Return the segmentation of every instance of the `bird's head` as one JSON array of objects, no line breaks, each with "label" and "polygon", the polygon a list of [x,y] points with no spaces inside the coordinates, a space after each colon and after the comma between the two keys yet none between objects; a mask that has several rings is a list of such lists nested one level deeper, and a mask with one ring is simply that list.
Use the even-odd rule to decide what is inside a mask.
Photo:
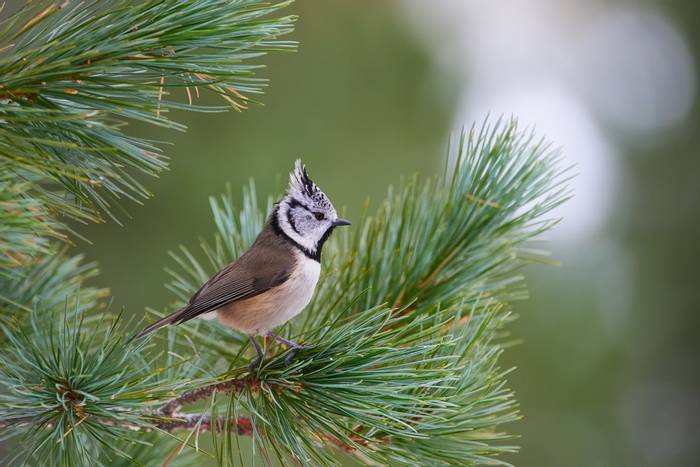
[{"label": "bird's head", "polygon": [[295,164],[295,168],[290,174],[290,182],[289,187],[284,197],[278,204],[275,213],[277,224],[282,232],[314,257],[320,256],[322,245],[336,226],[350,225],[349,221],[338,217],[335,209],[329,199],[309,177],[305,167],[299,159]]}]

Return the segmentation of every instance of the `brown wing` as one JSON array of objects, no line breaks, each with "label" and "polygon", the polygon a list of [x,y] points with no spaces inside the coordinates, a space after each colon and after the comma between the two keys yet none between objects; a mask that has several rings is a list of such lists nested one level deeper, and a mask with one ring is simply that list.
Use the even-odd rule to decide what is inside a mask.
[{"label": "brown wing", "polygon": [[259,236],[251,248],[241,257],[218,273],[203,285],[184,308],[178,311],[171,323],[178,324],[236,301],[253,297],[281,284],[287,280],[296,260],[288,243],[266,227]]}]

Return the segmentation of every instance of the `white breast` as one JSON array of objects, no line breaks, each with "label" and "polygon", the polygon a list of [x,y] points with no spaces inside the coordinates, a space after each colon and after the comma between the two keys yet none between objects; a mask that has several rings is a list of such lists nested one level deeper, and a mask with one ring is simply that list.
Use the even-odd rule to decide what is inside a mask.
[{"label": "white breast", "polygon": [[309,258],[300,251],[295,251],[297,258],[297,263],[288,280],[275,290],[279,296],[279,301],[281,302],[280,313],[276,314],[271,320],[271,329],[284,323],[300,313],[308,304],[311,300],[320,275],[320,263]]},{"label": "white breast", "polygon": [[301,312],[310,302],[320,275],[320,264],[304,255],[301,251],[295,250],[296,263],[287,280],[282,284],[268,291],[249,299],[236,302],[217,310],[217,315],[221,322],[247,334],[256,334],[263,335],[286,322]]}]

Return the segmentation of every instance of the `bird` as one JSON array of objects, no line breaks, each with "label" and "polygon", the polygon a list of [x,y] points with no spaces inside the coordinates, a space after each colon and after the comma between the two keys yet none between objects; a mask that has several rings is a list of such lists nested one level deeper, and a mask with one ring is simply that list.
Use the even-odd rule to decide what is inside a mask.
[{"label": "bird", "polygon": [[276,203],[263,228],[247,251],[204,283],[185,306],[146,327],[136,338],[143,337],[165,326],[181,324],[197,317],[209,319],[217,318],[222,324],[248,335],[257,355],[248,366],[253,371],[266,357],[257,340],[257,336],[269,336],[291,349],[286,358],[288,364],[297,351],[304,348],[300,344],[273,333],[273,329],[285,323],[303,310],[311,300],[320,275],[320,259],[323,246],[336,227],[352,225],[350,221],[339,217],[329,198],[311,179],[302,161],[298,158],[289,177],[289,186],[281,200]]}]

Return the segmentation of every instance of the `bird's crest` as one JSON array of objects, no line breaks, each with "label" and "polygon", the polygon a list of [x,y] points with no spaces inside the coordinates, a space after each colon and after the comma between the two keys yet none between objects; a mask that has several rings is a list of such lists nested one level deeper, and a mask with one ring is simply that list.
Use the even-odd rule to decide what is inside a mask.
[{"label": "bird's crest", "polygon": [[289,194],[294,198],[299,199],[309,198],[313,199],[317,197],[320,190],[318,186],[309,178],[305,165],[302,162],[300,158],[295,161],[295,168],[290,174]]}]

